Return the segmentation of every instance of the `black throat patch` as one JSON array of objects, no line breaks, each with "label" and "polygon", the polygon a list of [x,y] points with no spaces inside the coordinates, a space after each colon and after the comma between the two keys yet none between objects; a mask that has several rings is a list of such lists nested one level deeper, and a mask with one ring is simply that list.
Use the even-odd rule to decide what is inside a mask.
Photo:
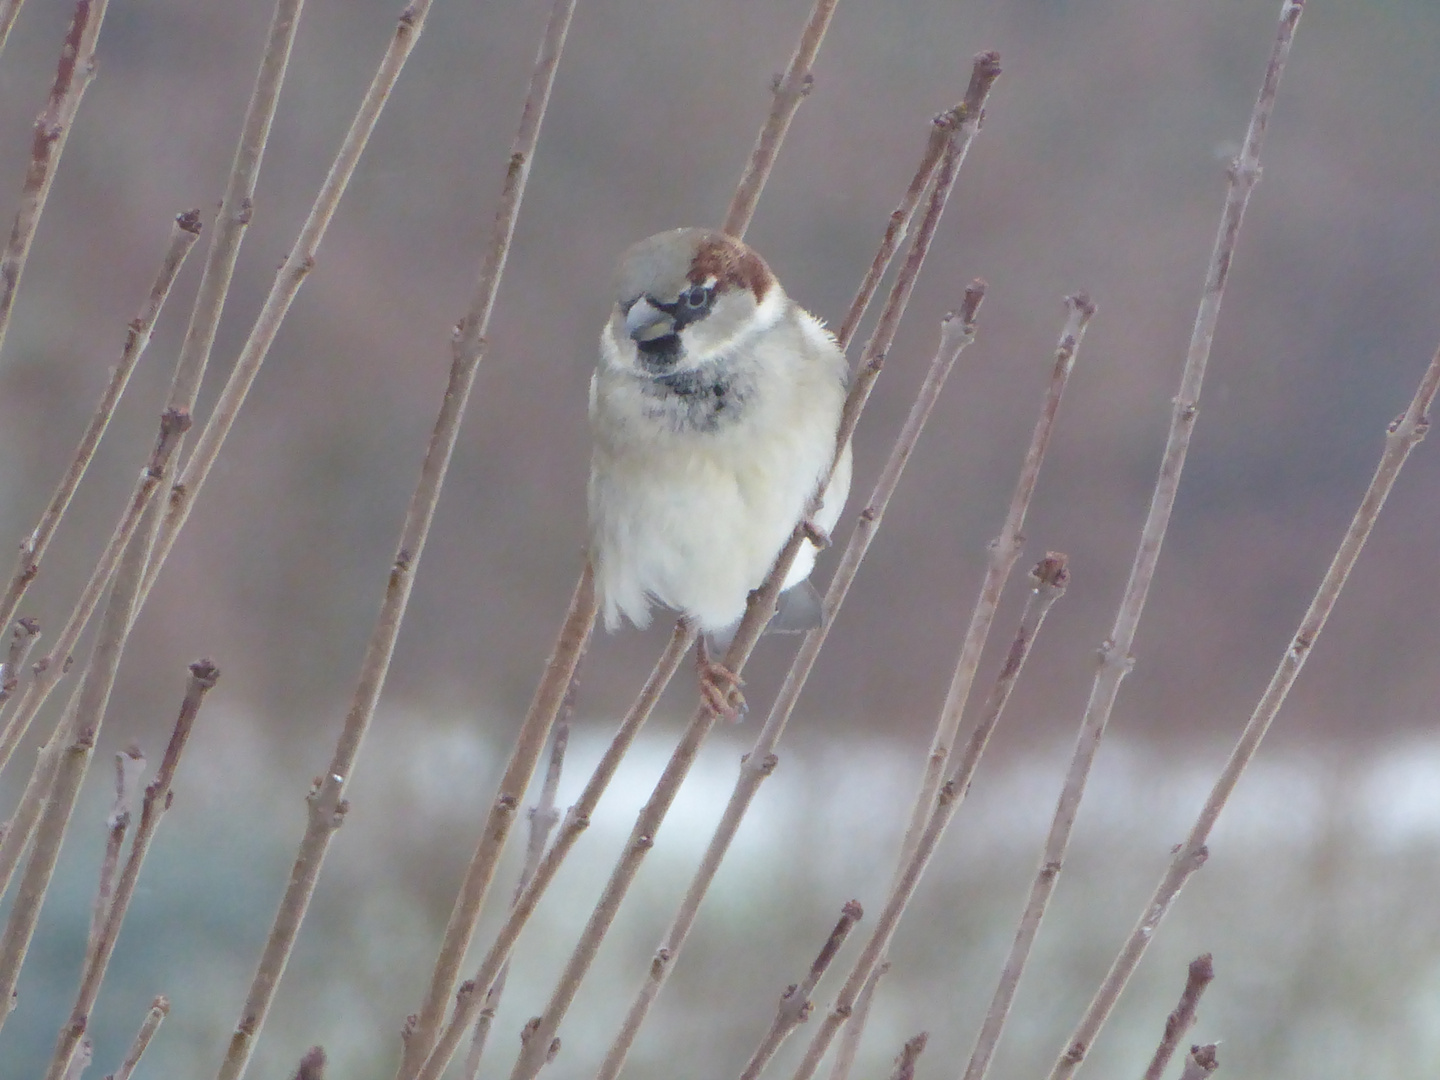
[{"label": "black throat patch", "polygon": [[643,380],[642,385],[647,417],[664,422],[675,431],[714,432],[731,426],[742,418],[744,404],[753,394],[753,384],[741,374],[732,371],[724,373],[699,369],[678,372]]}]

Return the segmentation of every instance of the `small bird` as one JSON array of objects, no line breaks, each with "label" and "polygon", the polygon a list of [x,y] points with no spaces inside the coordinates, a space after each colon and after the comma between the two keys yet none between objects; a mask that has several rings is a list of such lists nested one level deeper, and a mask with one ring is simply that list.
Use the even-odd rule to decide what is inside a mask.
[{"label": "small bird", "polygon": [[736,676],[711,658],[705,642],[726,643],[796,525],[804,518],[808,537],[788,573],[772,629],[803,631],[819,624],[821,603],[806,580],[845,503],[851,479],[851,450],[847,443],[825,491],[819,491],[830,470],[849,376],[844,354],[822,323],[788,298],[764,260],[743,242],[717,230],[682,227],[635,243],[621,256],[615,278],[615,305],[601,336],[599,364],[591,380],[589,406],[593,451],[588,491],[590,554],[606,627],[615,631],[625,618],[640,628],[648,624],[652,602],[676,610],[701,632],[697,648],[703,693],[713,710],[734,717],[740,702]]}]

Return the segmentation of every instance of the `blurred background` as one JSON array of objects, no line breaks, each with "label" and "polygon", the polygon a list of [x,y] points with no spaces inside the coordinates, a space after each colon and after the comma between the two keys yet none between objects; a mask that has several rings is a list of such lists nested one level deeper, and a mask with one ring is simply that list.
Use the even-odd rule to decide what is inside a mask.
[{"label": "blurred background", "polygon": [[[1004,70],[857,440],[853,511],[861,507],[934,349],[940,320],[975,275],[990,282],[977,341],[961,358],[799,707],[792,736],[626,1073],[646,1077],[734,1074],[851,895],[878,909],[916,774],[1040,402],[1067,293],[1087,289],[1097,304],[1030,516],[1020,574],[1048,549],[1069,553],[1072,586],[1049,620],[975,790],[902,932],[861,1066],[880,1076],[908,1034],[933,1031],[921,1075],[953,1076],[968,1051],[1010,936],[1145,514],[1226,183],[1268,57],[1280,4],[1241,0],[842,3],[749,237],[802,305],[838,323],[916,163],[931,116],[960,98],[976,51],[998,49]],[[469,302],[546,6],[438,3],[267,364],[130,641],[87,798],[0,1046],[0,1075],[30,1075],[48,1055],[76,979],[114,751],[137,739],[157,761],[192,659],[209,655],[222,667],[93,1025],[97,1072],[113,1069],[154,992],[176,1001],[146,1066],[154,1075],[205,1076],[218,1064],[303,825],[301,797],[338,733],[448,369],[450,330]],[[343,829],[251,1075],[280,1075],[318,1041],[346,1077],[390,1076],[400,1019],[417,1005],[459,874],[580,567],[587,463],[586,386],[617,252],[652,231],[721,220],[809,3],[583,0],[570,34],[469,413]],[[1440,9],[1426,0],[1312,1],[1299,29],[1234,267],[1179,503],[1072,856],[995,1074],[1032,1075],[1054,1059],[1278,660],[1439,337]],[[1139,1074],[1196,953],[1214,950],[1218,972],[1194,1037],[1222,1041],[1221,1062],[1255,1076],[1432,1077],[1440,1052],[1440,954],[1433,900],[1440,843],[1436,555],[1440,459],[1420,447],[1258,763],[1089,1068]],[[179,210],[217,206],[266,30],[269,5],[116,4],[28,266],[0,365],[0,543],[7,552],[33,527],[102,389]],[[397,4],[311,0],[305,13],[200,412],[206,416],[393,30]],[[555,1077],[589,1076],[641,977],[757,725],[717,732],[569,1022]],[[25,608],[53,632],[63,622],[146,456],[204,256],[197,248]],[[539,1008],[695,694],[685,669],[534,927],[497,1026],[492,1071],[507,1070],[519,1026]],[[70,6],[26,6],[0,63],[0,195],[17,196]],[[665,622],[597,639],[587,660],[564,799],[573,797],[667,636]],[[747,672],[751,705],[763,716],[794,644],[767,638]],[[1016,578],[976,695],[989,683],[1023,597]],[[0,780],[7,816],[24,776]]]}]

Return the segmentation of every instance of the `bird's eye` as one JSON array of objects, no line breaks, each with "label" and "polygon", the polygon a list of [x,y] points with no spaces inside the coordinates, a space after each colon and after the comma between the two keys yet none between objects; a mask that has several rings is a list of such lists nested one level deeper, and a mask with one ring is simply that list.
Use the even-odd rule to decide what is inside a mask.
[{"label": "bird's eye", "polygon": [[683,303],[690,309],[700,309],[707,306],[711,298],[710,290],[704,286],[696,285],[683,294],[681,298]]}]

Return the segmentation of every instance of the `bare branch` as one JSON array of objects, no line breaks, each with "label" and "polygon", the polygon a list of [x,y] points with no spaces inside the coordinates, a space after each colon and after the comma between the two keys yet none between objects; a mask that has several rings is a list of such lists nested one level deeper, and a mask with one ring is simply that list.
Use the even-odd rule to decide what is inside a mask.
[{"label": "bare branch", "polygon": [[[138,481],[125,510],[80,597],[56,640],[55,647],[36,667],[36,675],[18,701],[15,712],[0,735],[0,769],[4,768],[50,691],[69,668],[70,654],[98,604],[102,594],[116,576],[129,543],[139,530],[145,510],[165,477],[169,461],[190,421],[189,413],[167,409],[161,417],[156,447]],[[0,875],[1,892],[13,864]]]},{"label": "bare branch", "polygon": [[966,703],[1007,581],[1024,545],[1023,528],[1063,398],[1086,329],[1097,308],[1083,291],[1066,298],[1067,317],[1056,347],[1050,380],[1000,534],[990,543],[986,575],[970,619],[912,809],[896,872],[905,865],[929,814],[955,742]]},{"label": "bare branch", "polygon": [[1051,552],[1032,571],[1035,586],[1027,602],[1004,664],[990,692],[966,750],[938,792],[927,823],[891,889],[884,906],[835,1003],[816,1032],[793,1079],[806,1080],[813,1076],[840,1026],[851,1016],[857,998],[874,967],[882,961],[894,932],[944,832],[967,792],[982,752],[998,722],[1049,608],[1064,593],[1068,580],[1065,556]]},{"label": "bare branch", "polygon": [[214,687],[219,676],[219,669],[209,660],[200,660],[190,665],[190,676],[176,722],[154,781],[145,788],[139,822],[112,901],[106,904],[85,957],[80,984],[68,1024],[62,1028],[46,1080],[59,1080],[79,1038],[84,1034],[138,881],[139,874],[161,819],[171,804],[174,777],[205,696]]},{"label": "bare branch", "polygon": [[[528,813],[530,826],[525,861],[512,898],[512,910],[539,869],[549,835],[561,818],[556,808],[558,787],[569,736],[579,672],[578,665],[569,685],[559,718],[555,724],[550,758],[539,799]],[[462,1073],[465,1080],[477,1080],[484,1049],[493,1020],[503,995],[510,965],[507,957],[494,981],[485,991],[484,1004],[480,1012]],[[468,985],[474,992],[474,983],[462,984],[461,994]]]},{"label": "bare branch", "polygon": [[[859,901],[851,900],[844,907],[840,918],[802,983],[790,985],[781,996],[776,1015],[771,1026],[741,1073],[740,1080],[757,1080],[775,1053],[793,1030],[808,1019],[813,1009],[810,997],[850,931],[864,914]],[[633,1040],[633,1034],[624,1042],[627,1047]],[[612,1071],[607,1068],[601,1075],[607,1075]]]},{"label": "bare branch", "polygon": [[297,1071],[294,1075],[293,1080],[324,1080],[325,1069],[327,1061],[323,1048],[319,1046],[313,1046],[301,1059]]},{"label": "bare branch", "polygon": [[816,0],[784,75],[775,77],[772,109],[757,138],[756,143],[726,215],[722,230],[739,239],[744,236],[789,126],[801,102],[813,87],[813,75],[811,69],[826,34],[837,0]]},{"label": "bare branch", "polygon": [[19,673],[41,631],[39,623],[33,618],[23,617],[15,622],[5,660],[0,665],[0,711],[11,697],[19,682]]},{"label": "bare branch", "polygon": [[921,1032],[907,1041],[897,1058],[890,1080],[914,1080],[916,1064],[920,1055],[924,1050],[928,1042],[928,1032]]},{"label": "bare branch", "polygon": [[[218,1080],[239,1080],[310,902],[327,847],[344,814],[344,794],[384,683],[468,399],[483,352],[486,331],[516,223],[542,121],[573,10],[575,0],[556,0],[544,33],[511,154],[491,237],[473,299],[453,342],[451,372],[406,516],[379,614],[366,649],[357,684],[331,764],[315,796],[287,889]],[[480,874],[471,881],[482,900],[519,802],[542,751],[594,616],[595,602],[592,578],[588,570],[581,577],[555,651],[519,735],[485,830],[488,845]],[[455,980],[452,972],[443,997],[427,999],[406,1047],[405,1070],[416,1066],[433,1039]],[[397,38],[414,42],[429,0],[417,0],[403,13]],[[441,956],[441,964],[456,971],[465,951],[462,945],[455,956]],[[371,88],[373,96],[387,69],[383,67]],[[201,462],[200,446],[191,463]]]},{"label": "bare branch", "polygon": [[[0,893],[6,889],[35,823],[54,849],[43,851],[38,839],[22,884],[23,904],[17,899],[0,946],[0,1000],[5,1000],[13,989],[74,803],[101,723],[131,624],[143,566],[143,548],[128,545],[153,494],[165,478],[169,460],[190,421],[188,413],[167,409],[161,416],[156,446],[107,551],[92,575],[87,594],[68,621],[56,653],[42,661],[1,738],[4,759],[9,757],[46,693],[69,665],[55,662],[56,655],[67,658],[87,614],[80,609],[97,602],[104,580],[114,574],[114,583],[84,675],[32,771],[31,778],[0,845]],[[63,796],[57,771],[74,768],[79,774],[66,780]]]},{"label": "bare branch", "polygon": [[[82,730],[74,741],[59,753],[52,792],[36,831],[35,844],[25,873],[22,877],[0,943],[0,1002],[12,1002],[19,975],[57,858],[68,816],[63,812],[74,804],[94,742],[94,730]],[[9,1009],[0,1010],[0,1027],[8,1017]]]},{"label": "bare branch", "polygon": [[87,937],[86,964],[94,953],[110,909],[113,895],[114,874],[118,866],[124,838],[132,817],[135,797],[146,762],[140,748],[133,745],[125,751],[115,755],[116,775],[116,799],[106,820],[107,842],[92,912],[91,928]]},{"label": "bare branch", "polygon": [[[9,240],[0,258],[0,348],[4,341],[28,254],[71,128],[86,89],[94,76],[94,50],[109,0],[78,0],[61,50],[55,78],[45,107],[35,122],[30,159]],[[8,34],[9,24],[0,25],[0,36]],[[0,15],[13,21],[13,11]]]},{"label": "bare branch", "polygon": [[0,51],[3,51],[9,33],[17,16],[23,0],[0,0]]},{"label": "bare branch", "polygon": [[890,216],[880,245],[836,334],[837,341],[842,349],[847,348],[900,244],[908,233],[910,223],[943,158],[962,117],[962,108],[957,106],[933,118],[926,147],[915,173],[900,203]]},{"label": "bare branch", "polygon": [[[1246,206],[1260,174],[1259,157],[1284,66],[1303,7],[1303,0],[1284,0],[1278,30],[1241,153],[1229,170],[1230,183],[1173,411],[1166,447],[1140,542],[1111,635],[1102,646],[1101,657],[1042,860],[1042,867],[1061,866],[1093,761],[1101,741],[1121,683],[1133,665],[1131,649],[1162,546],[1198,412],[1198,402],[1222,300]],[[1084,1033],[1101,1026],[1110,1006],[1094,1003],[1051,1075],[1053,1080],[1069,1075],[1083,1058],[1091,1039]],[[1040,877],[1027,909],[1041,918],[1054,882],[1053,874],[1044,883]],[[1182,852],[1175,865],[1191,866],[1200,855],[1198,848]],[[966,1079],[980,1080],[983,1070]]]},{"label": "bare branch", "polygon": [[[186,521],[296,295],[316,263],[318,249],[382,111],[422,30],[431,0],[417,0],[404,8],[395,32],[294,243],[287,254],[213,410],[173,488],[147,572],[145,587],[146,596]],[[237,231],[232,241],[238,246],[240,227],[247,222],[259,160],[247,165],[248,189],[239,178],[242,162],[237,152],[236,169],[221,215],[222,223],[233,222]],[[205,324],[191,323],[200,367],[214,340],[214,328],[207,317]],[[259,128],[259,116],[248,119],[241,148],[249,145],[252,128]],[[224,295],[210,299],[206,309],[217,321]],[[231,206],[240,207],[243,213],[230,215]],[[226,253],[232,268],[235,256]]]},{"label": "bare branch", "polygon": [[1200,998],[1214,977],[1213,959],[1211,953],[1205,953],[1191,962],[1188,968],[1186,984],[1176,1007],[1167,1018],[1162,1038],[1152,1059],[1143,1076],[1143,1080],[1160,1080],[1178,1044],[1194,1023]]},{"label": "bare branch", "polygon": [[[515,900],[506,919],[471,982],[476,986],[493,986],[520,933],[567,854],[588,827],[592,813],[624,757],[695,638],[695,632],[686,620],[678,620],[669,642],[637,698],[620,725],[577,802],[567,812],[555,843],[542,859],[533,877]],[[456,1011],[439,1037],[420,1074],[427,1079],[440,1076],[481,1006],[477,996],[457,999]]]},{"label": "bare branch", "polygon": [[856,999],[850,1020],[843,1030],[841,1041],[832,1064],[830,1080],[847,1080],[857,1058],[864,1032],[867,1026],[873,1003],[880,981],[889,973],[891,965],[888,961],[883,961],[874,967]]},{"label": "bare branch", "polygon": [[79,1080],[92,1061],[93,1053],[93,1041],[87,1037],[81,1041],[71,1059],[60,1080]]},{"label": "bare branch", "polygon": [[126,340],[118,363],[112,370],[110,380],[72,457],[70,465],[35,528],[22,543],[16,568],[0,605],[0,626],[10,621],[29,585],[38,574],[44,553],[91,461],[117,404],[140,357],[148,346],[153,328],[178,273],[200,232],[199,211],[190,210],[178,215],[174,222],[164,258],[144,305],[127,326]]},{"label": "bare branch", "polygon": [[1428,430],[1430,409],[1440,386],[1440,354],[1437,350],[1404,414],[1389,426],[1380,462],[1332,561],[1295,633],[1205,802],[1187,838],[1181,845],[1071,1038],[1068,1047],[1052,1071],[1050,1080],[1062,1080],[1072,1074],[1098,1033],[1153,936],[1188,877],[1206,861],[1210,833],[1246,767],[1253,758],[1320,635],[1355,564],[1408,455]]},{"label": "bare branch", "polygon": [[1179,1080],[1204,1080],[1218,1070],[1219,1064],[1215,1044],[1192,1046]]},{"label": "bare branch", "polygon": [[168,997],[161,995],[154,999],[120,1068],[114,1073],[107,1076],[105,1080],[129,1080],[160,1024],[168,1013],[170,1005]]}]

